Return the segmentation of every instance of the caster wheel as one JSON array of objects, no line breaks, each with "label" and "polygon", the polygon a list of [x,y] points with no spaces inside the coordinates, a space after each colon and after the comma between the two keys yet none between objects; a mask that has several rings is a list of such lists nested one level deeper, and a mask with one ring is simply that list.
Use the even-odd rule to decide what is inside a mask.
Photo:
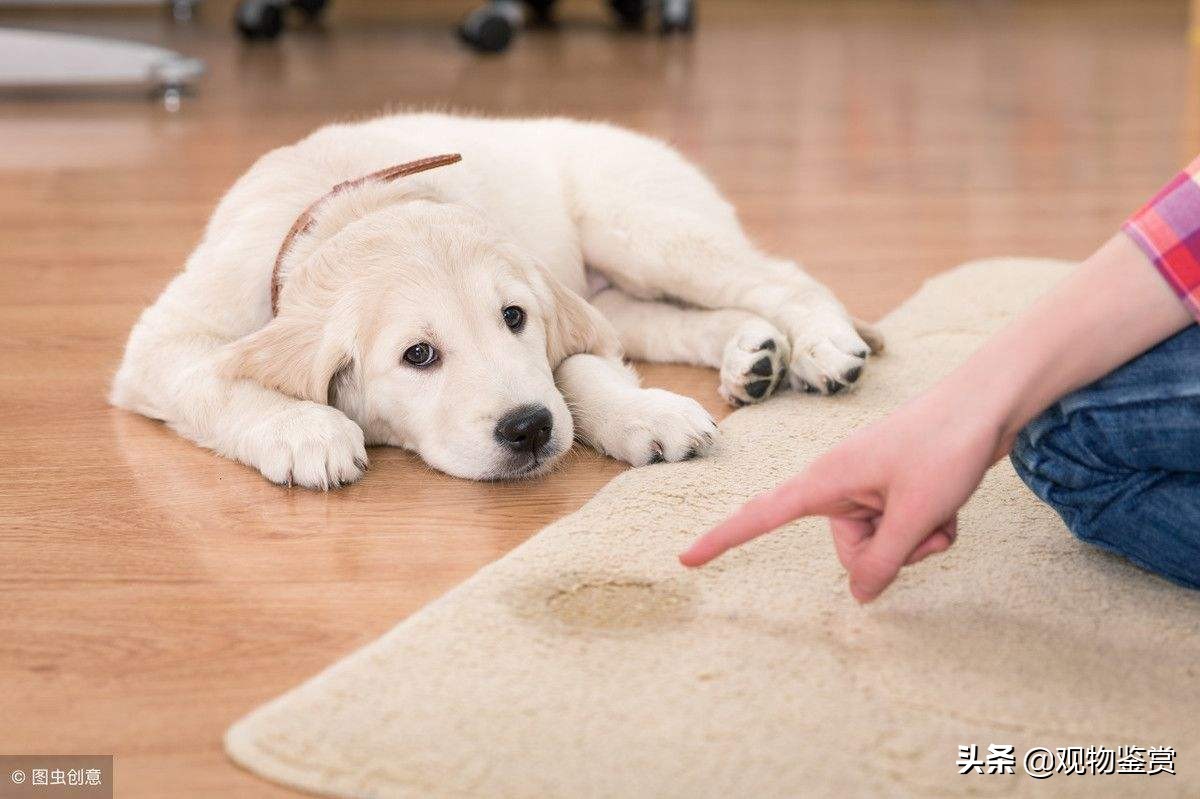
[{"label": "caster wheel", "polygon": [[157,95],[168,112],[175,113],[180,109],[183,98],[195,82],[206,70],[202,61],[174,55],[152,65],[150,72],[150,79]]},{"label": "caster wheel", "polygon": [[647,10],[645,0],[609,0],[609,4],[616,15],[619,23],[623,28],[637,30],[644,26]]},{"label": "caster wheel", "polygon": [[462,40],[477,51],[487,53],[498,53],[508,49],[516,30],[516,24],[506,15],[486,7],[469,14],[459,29]]},{"label": "caster wheel", "polygon": [[168,4],[174,22],[180,24],[186,24],[192,22],[196,15],[195,7],[199,0],[171,0]]},{"label": "caster wheel", "polygon": [[174,114],[180,110],[183,94],[182,87],[168,86],[163,89],[161,93],[161,97],[164,109],[168,112]]},{"label": "caster wheel", "polygon": [[327,0],[291,0],[290,5],[301,12],[307,20],[314,20],[320,16],[324,11],[328,4]]},{"label": "caster wheel", "polygon": [[665,35],[678,32],[690,32],[694,29],[695,21],[695,9],[693,0],[662,0],[660,19],[660,33]]},{"label": "caster wheel", "polygon": [[277,38],[283,29],[283,14],[281,8],[268,0],[242,0],[236,8],[235,17],[236,27],[243,37],[249,40],[269,40]]}]

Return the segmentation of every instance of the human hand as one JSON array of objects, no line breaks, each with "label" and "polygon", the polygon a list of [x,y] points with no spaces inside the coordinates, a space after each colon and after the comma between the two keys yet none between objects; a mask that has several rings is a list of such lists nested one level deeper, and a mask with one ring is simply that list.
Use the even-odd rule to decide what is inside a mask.
[{"label": "human hand", "polygon": [[729,549],[804,515],[829,516],[838,557],[849,573],[851,592],[861,603],[873,600],[892,582],[902,567],[949,548],[956,536],[956,513],[977,487],[987,469],[1008,450],[1019,430],[1039,413],[1072,390],[1084,386],[1195,321],[1129,236],[1119,232],[1081,264],[1080,268],[992,338],[963,365],[926,394],[831,450],[794,478],[755,499],[699,539],[679,558],[687,566],[700,566]]},{"label": "human hand", "polygon": [[808,468],[775,489],[751,500],[729,518],[698,539],[679,558],[688,567],[701,566],[730,549],[802,516],[829,516],[837,556],[849,574],[851,594],[860,602],[871,602],[892,583],[900,569],[946,549],[956,540],[956,513],[976,489],[987,469],[1004,453],[999,426],[979,422],[988,416],[979,413],[948,387],[922,397],[883,420],[859,432],[812,463]]}]

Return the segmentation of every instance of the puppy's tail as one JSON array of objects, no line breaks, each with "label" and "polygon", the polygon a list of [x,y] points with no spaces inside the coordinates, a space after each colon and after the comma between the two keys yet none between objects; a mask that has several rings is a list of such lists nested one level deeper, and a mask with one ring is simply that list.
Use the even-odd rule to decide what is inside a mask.
[{"label": "puppy's tail", "polygon": [[872,325],[858,318],[852,318],[853,323],[856,331],[863,340],[867,343],[870,348],[872,353],[877,355],[881,353],[885,350],[885,341],[883,335]]}]

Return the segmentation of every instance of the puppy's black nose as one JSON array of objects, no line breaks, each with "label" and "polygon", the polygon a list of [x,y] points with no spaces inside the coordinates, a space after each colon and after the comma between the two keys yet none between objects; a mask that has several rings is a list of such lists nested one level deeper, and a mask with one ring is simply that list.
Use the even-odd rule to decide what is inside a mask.
[{"label": "puppy's black nose", "polygon": [[505,445],[519,452],[535,452],[547,443],[551,437],[553,422],[551,412],[543,405],[528,405],[514,409],[501,418],[495,428],[495,437]]}]

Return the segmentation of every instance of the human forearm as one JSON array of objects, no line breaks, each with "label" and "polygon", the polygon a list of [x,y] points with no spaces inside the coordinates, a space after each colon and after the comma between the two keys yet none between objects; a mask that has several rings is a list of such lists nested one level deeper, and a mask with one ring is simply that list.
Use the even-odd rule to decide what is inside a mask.
[{"label": "human forearm", "polygon": [[1010,324],[933,390],[945,398],[976,397],[966,412],[978,414],[977,422],[995,428],[1000,442],[995,458],[1005,455],[1016,435],[1032,418],[1066,394],[1101,377],[1194,321],[1167,283],[1127,235],[1119,232],[1079,266],[1067,279]]}]

